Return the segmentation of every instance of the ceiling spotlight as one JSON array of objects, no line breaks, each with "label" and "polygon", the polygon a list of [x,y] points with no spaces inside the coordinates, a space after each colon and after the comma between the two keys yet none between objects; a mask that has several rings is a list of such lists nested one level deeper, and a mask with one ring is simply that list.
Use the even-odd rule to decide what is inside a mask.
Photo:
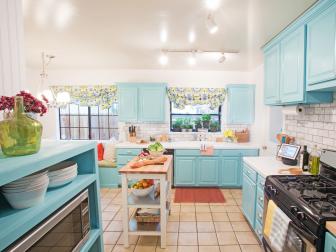
[{"label": "ceiling spotlight", "polygon": [[163,52],[162,53],[159,58],[159,63],[162,65],[167,65],[168,63],[168,58],[167,53]]},{"label": "ceiling spotlight", "polygon": [[225,55],[226,54],[222,53],[220,58],[218,60],[219,63],[223,63],[226,59]]},{"label": "ceiling spotlight", "polygon": [[205,4],[206,6],[209,10],[213,11],[218,9],[220,5],[220,0],[205,0]]},{"label": "ceiling spotlight", "polygon": [[166,29],[162,29],[160,33],[160,39],[162,43],[166,43],[167,42],[168,34],[167,30]]},{"label": "ceiling spotlight", "polygon": [[195,41],[195,36],[196,38],[195,33],[194,31],[190,31],[189,34],[189,41],[190,43],[194,43]]},{"label": "ceiling spotlight", "polygon": [[210,34],[213,34],[217,32],[218,30],[218,26],[215,21],[213,16],[211,15],[209,15],[207,19],[207,27]]},{"label": "ceiling spotlight", "polygon": [[193,52],[189,58],[188,59],[188,63],[191,67],[192,66],[196,64],[196,56],[194,52]]}]

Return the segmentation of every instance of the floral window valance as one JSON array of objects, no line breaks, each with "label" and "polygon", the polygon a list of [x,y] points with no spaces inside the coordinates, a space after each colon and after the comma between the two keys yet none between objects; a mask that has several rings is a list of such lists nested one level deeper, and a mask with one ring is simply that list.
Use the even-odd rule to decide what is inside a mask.
[{"label": "floral window valance", "polygon": [[203,105],[208,104],[212,110],[224,103],[226,95],[226,88],[184,88],[172,87],[168,89],[168,96],[170,101],[175,104],[176,107],[180,109],[184,109],[186,105]]},{"label": "floral window valance", "polygon": [[60,92],[69,92],[71,99],[71,103],[73,103],[84,106],[99,106],[104,109],[111,107],[113,103],[117,102],[117,85],[96,85],[94,86],[52,86],[51,88],[55,95]]}]

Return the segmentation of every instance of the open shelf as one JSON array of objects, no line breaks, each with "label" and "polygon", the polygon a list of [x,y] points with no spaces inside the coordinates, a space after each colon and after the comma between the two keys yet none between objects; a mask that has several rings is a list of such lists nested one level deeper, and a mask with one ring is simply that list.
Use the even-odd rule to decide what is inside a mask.
[{"label": "open shelf", "polygon": [[154,200],[148,195],[149,196],[143,197],[138,197],[130,193],[128,197],[128,207],[131,208],[160,208],[160,197],[158,197]]},{"label": "open shelf", "polygon": [[93,245],[94,245],[101,234],[101,230],[99,229],[91,229],[89,233],[89,237],[85,244],[83,246],[80,250],[80,252],[86,252],[90,251]]},{"label": "open shelf", "polygon": [[130,219],[129,224],[129,234],[131,235],[135,235],[160,236],[161,234],[160,223],[137,223],[136,218],[135,220],[134,216]]},{"label": "open shelf", "polygon": [[0,251],[1,251],[38,224],[55,211],[61,206],[74,197],[80,192],[96,181],[96,174],[87,174],[85,175],[78,175],[74,181],[65,186],[47,191],[44,201],[40,204],[30,208],[22,209],[14,209],[9,206],[7,202],[1,202],[0,207],[0,227],[2,227],[0,230]]}]

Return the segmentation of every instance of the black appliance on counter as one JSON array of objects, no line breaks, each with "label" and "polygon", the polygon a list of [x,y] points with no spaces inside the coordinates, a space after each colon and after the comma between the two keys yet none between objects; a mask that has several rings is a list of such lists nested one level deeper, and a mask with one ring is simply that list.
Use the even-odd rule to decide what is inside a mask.
[{"label": "black appliance on counter", "polygon": [[[309,175],[288,176],[284,175],[267,176],[265,184],[265,208],[267,211],[267,204],[268,200],[273,200],[276,204],[290,219],[284,251],[295,252],[322,252],[324,248],[325,235],[326,231],[326,221],[336,221],[336,151],[327,150],[323,150],[321,155],[320,164],[321,162],[320,175],[315,176]],[[266,251],[273,251],[265,238],[263,238],[263,243]]]}]

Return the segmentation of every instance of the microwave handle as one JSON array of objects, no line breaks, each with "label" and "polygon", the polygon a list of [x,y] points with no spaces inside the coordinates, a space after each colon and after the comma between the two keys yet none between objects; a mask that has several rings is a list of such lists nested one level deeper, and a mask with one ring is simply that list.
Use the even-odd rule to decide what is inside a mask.
[{"label": "microwave handle", "polygon": [[64,206],[64,207],[41,224],[35,229],[27,234],[26,236],[13,246],[7,249],[6,252],[20,252],[28,250],[30,248],[50,230],[75,209],[84,199],[88,198],[88,191],[87,189],[79,195],[70,202]]}]

